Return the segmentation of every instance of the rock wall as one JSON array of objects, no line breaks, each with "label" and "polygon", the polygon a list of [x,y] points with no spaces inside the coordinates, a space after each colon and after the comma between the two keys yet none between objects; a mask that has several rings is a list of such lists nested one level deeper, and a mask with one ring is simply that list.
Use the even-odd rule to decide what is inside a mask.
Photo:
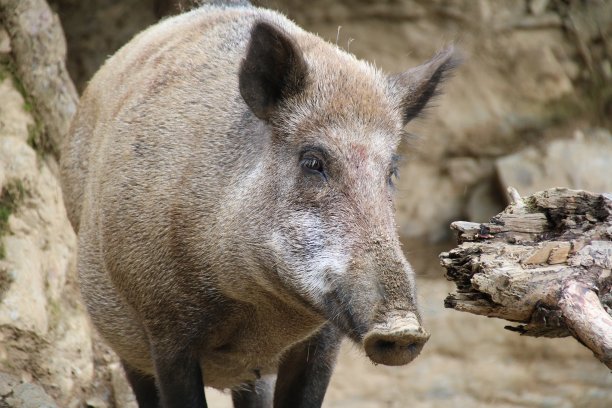
[{"label": "rock wall", "polygon": [[[66,217],[60,185],[56,176],[57,161],[37,143],[45,137],[46,128],[36,109],[37,104],[25,87],[16,62],[14,44],[4,26],[6,18],[0,24],[0,301],[0,372],[11,373],[14,377],[3,376],[0,380],[0,400],[11,406],[19,406],[22,395],[41,395],[36,386],[26,384],[31,381],[39,383],[64,406],[78,404],[82,387],[88,385],[94,377],[90,328],[79,299],[74,268],[76,237]],[[29,63],[30,74],[38,68]],[[37,17],[44,16],[45,10],[38,10]],[[56,81],[56,76],[46,83]],[[7,5],[2,2],[0,10]]]}]

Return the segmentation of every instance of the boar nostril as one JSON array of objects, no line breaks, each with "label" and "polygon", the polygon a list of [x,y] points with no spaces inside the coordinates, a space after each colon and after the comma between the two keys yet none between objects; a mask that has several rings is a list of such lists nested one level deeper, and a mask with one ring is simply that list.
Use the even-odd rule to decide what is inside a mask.
[{"label": "boar nostril", "polygon": [[407,341],[404,338],[403,341],[396,341],[385,339],[374,340],[373,348],[377,349],[382,352],[392,351],[393,349],[412,351],[416,351],[423,346],[426,341],[421,340],[413,341]]},{"label": "boar nostril", "polygon": [[377,340],[374,346],[379,349],[384,351],[393,349],[396,345],[396,343],[392,341],[382,340]]},{"label": "boar nostril", "polygon": [[427,340],[428,336],[415,336],[403,333],[398,335],[377,333],[369,333],[364,341],[364,348],[368,356],[373,362],[388,365],[403,365],[408,363],[414,359],[420,352]]},{"label": "boar nostril", "polygon": [[405,344],[398,342],[387,340],[376,340],[374,346],[374,347],[383,352],[390,351],[394,349],[406,350],[411,351],[418,351],[416,350],[425,343],[422,342],[412,342]]},{"label": "boar nostril", "polygon": [[383,324],[377,325],[364,337],[363,345],[366,353],[373,362],[388,365],[403,365],[408,363],[418,356],[424,345],[428,341],[429,335],[418,323],[415,315],[414,319],[393,319]]}]

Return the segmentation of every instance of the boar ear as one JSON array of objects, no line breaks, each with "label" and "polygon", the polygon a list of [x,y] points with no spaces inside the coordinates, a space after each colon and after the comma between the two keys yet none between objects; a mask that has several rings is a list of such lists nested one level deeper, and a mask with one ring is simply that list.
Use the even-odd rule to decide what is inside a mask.
[{"label": "boar ear", "polygon": [[439,91],[440,84],[444,81],[461,62],[461,58],[455,48],[451,46],[435,55],[431,60],[421,65],[399,74],[393,75],[388,78],[393,93],[399,103],[399,107],[405,124],[419,115],[426,107],[428,103]]},{"label": "boar ear", "polygon": [[251,32],[251,37],[246,56],[241,65],[239,76],[239,89],[244,100],[254,114],[261,119],[268,120],[276,108],[283,99],[296,94],[303,90],[307,75],[307,65],[298,46],[282,29],[266,22],[257,22]]}]

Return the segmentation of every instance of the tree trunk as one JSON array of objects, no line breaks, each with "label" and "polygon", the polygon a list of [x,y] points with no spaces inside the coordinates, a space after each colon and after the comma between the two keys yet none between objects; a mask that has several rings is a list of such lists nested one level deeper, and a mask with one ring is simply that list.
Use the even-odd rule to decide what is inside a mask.
[{"label": "tree trunk", "polygon": [[571,335],[588,348],[608,367],[612,367],[612,195],[564,189],[550,189],[522,199],[513,188],[509,188],[513,203],[487,223],[453,222],[450,227],[458,232],[459,247],[440,255],[441,263],[446,269],[446,277],[456,283],[457,291],[445,298],[445,306],[456,310],[505,319],[522,324],[505,328],[528,336],[563,337]]}]

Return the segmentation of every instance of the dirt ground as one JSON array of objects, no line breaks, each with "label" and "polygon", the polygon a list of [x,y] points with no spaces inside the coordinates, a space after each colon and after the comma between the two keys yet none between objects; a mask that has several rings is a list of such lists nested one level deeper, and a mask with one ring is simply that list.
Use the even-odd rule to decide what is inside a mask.
[{"label": "dirt ground", "polygon": [[[412,407],[417,408],[452,407],[471,407],[606,408],[612,406],[612,375],[590,352],[572,338],[552,339],[522,337],[503,328],[507,322],[463,313],[443,308],[443,298],[455,288],[443,278],[443,270],[437,263],[437,254],[452,244],[422,246],[414,242],[404,244],[408,256],[418,274],[418,294],[426,326],[432,335],[422,353],[413,363],[403,367],[374,366],[361,351],[348,341],[344,342],[323,406],[330,408],[345,408]],[[232,406],[228,395],[208,388],[207,397],[211,408],[223,408]]]}]

